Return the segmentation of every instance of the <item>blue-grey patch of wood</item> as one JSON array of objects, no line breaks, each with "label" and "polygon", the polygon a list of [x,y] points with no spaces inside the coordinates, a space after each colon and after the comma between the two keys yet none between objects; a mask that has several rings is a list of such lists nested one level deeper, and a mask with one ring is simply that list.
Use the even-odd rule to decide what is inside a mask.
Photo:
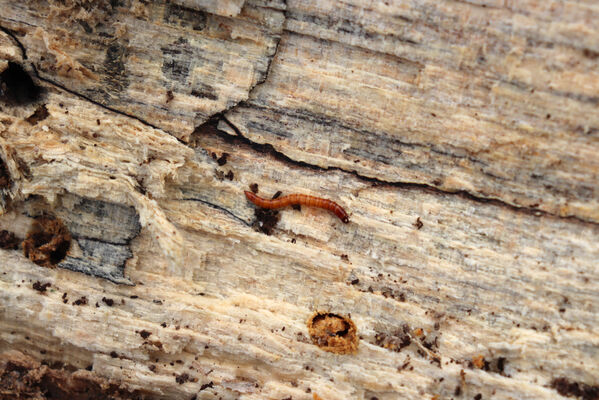
[{"label": "blue-grey patch of wood", "polygon": [[[71,234],[72,238],[71,249],[65,258],[56,266],[63,268],[112,281],[118,284],[133,284],[125,275],[125,263],[133,255],[129,247],[130,241],[138,235],[141,229],[138,215],[134,207],[81,197],[71,194],[62,195],[53,210],[41,197],[31,196],[25,203],[24,211],[27,215],[34,217],[46,214],[53,215],[61,219]],[[77,245],[81,251],[74,251]]]},{"label": "blue-grey patch of wood", "polygon": [[62,206],[55,211],[56,215],[61,218],[68,228],[74,238],[79,238],[94,239],[98,241],[119,245],[128,245],[131,239],[138,235],[140,228],[139,217],[134,208],[129,206],[83,198],[75,204],[73,207],[66,208],[64,200]]},{"label": "blue-grey patch of wood", "polygon": [[68,255],[63,261],[58,264],[59,267],[110,280],[115,283],[132,285],[132,282],[124,275],[125,264],[128,259],[132,257],[132,253],[129,246],[113,244],[96,240],[77,238],[76,241],[83,253],[83,257],[72,257]]},{"label": "blue-grey patch of wood", "polygon": [[130,241],[139,234],[141,228],[138,215],[133,207],[107,202],[67,195],[74,201],[62,201],[62,205],[55,210],[56,215],[61,218],[71,233],[73,241],[77,243],[83,254],[79,257],[68,256],[57,266],[67,269],[110,280],[115,283],[124,284],[132,284],[131,280],[125,277],[125,263],[133,255],[129,247]]}]

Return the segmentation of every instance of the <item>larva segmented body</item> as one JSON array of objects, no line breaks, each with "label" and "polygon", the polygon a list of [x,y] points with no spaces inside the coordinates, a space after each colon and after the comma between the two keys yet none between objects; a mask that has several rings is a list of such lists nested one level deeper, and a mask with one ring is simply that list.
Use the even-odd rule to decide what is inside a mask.
[{"label": "larva segmented body", "polygon": [[313,196],[301,194],[292,194],[271,200],[262,198],[251,192],[245,191],[245,195],[247,199],[259,207],[269,209],[281,208],[290,205],[297,204],[325,209],[333,212],[343,223],[348,223],[349,219],[348,215],[342,207],[335,202],[330,200]]}]

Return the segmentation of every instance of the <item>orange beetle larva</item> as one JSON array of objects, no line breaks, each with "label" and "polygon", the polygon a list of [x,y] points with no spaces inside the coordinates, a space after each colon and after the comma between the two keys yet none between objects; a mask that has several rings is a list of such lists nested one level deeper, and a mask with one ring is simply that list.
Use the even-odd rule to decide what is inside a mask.
[{"label": "orange beetle larva", "polygon": [[271,200],[262,198],[249,191],[244,191],[245,195],[247,199],[259,207],[269,209],[274,209],[296,204],[321,208],[331,211],[345,223],[349,223],[349,219],[348,215],[342,207],[335,202],[327,199],[301,194],[292,194]]}]

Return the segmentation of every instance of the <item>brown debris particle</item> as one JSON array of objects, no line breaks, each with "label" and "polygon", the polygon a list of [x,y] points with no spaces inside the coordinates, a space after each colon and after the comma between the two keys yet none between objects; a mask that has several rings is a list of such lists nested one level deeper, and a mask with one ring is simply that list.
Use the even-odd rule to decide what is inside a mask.
[{"label": "brown debris particle", "polygon": [[586,48],[582,50],[583,55],[588,58],[593,60],[599,58],[599,52],[591,50],[591,49]]},{"label": "brown debris particle", "polygon": [[166,103],[167,103],[171,102],[174,98],[174,94],[173,94],[172,90],[168,90],[166,93]]},{"label": "brown debris particle", "polygon": [[420,217],[417,217],[416,221],[412,224],[419,230],[423,227],[423,224],[421,220],[420,221]]},{"label": "brown debris particle", "polygon": [[75,400],[110,399],[142,399],[142,394],[137,391],[129,391],[116,382],[104,379],[86,369],[66,368],[60,367],[55,369],[51,366],[43,365],[31,358],[17,351],[9,351],[0,355],[0,399],[70,399]]},{"label": "brown debris particle", "polygon": [[497,372],[503,375],[505,374],[505,366],[507,359],[504,357],[498,357],[496,361],[496,369],[493,369],[494,372]]},{"label": "brown debris particle", "polygon": [[228,180],[232,181],[234,178],[234,173],[232,171],[228,171],[228,172],[225,176]]},{"label": "brown debris particle", "polygon": [[177,375],[175,379],[178,384],[182,384],[186,382],[190,381],[190,379],[189,374],[185,373],[184,373],[180,375]]},{"label": "brown debris particle", "polygon": [[32,125],[35,125],[49,116],[49,113],[47,109],[45,104],[41,104],[43,105],[38,106],[34,112],[33,114],[26,118],[26,121]]},{"label": "brown debris particle", "polygon": [[356,352],[358,347],[358,339],[356,326],[350,318],[331,313],[325,313],[317,312],[307,321],[307,327],[313,343],[318,346],[323,350],[339,354],[352,354]]},{"label": "brown debris particle", "polygon": [[259,187],[257,183],[253,183],[249,185],[250,190],[254,193],[258,193],[258,189]]},{"label": "brown debris particle", "polygon": [[11,232],[5,230],[1,230],[3,231],[0,231],[0,248],[5,249],[17,249],[20,242],[18,238]]},{"label": "brown debris particle", "polygon": [[102,303],[103,302],[110,307],[112,307],[114,303],[114,300],[110,298],[103,297],[102,299]]},{"label": "brown debris particle", "polygon": [[485,365],[485,361],[484,356],[480,355],[477,355],[472,358],[472,362],[475,368],[482,369]]},{"label": "brown debris particle", "polygon": [[34,262],[35,264],[47,267],[52,268],[65,258],[71,243],[71,236],[68,230],[59,219],[54,219],[46,217],[38,217],[35,221],[23,244],[24,255]]},{"label": "brown debris particle", "polygon": [[390,334],[382,333],[380,332],[375,335],[375,344],[380,347],[388,349],[392,351],[398,352],[405,347],[409,346],[412,342],[411,337],[409,334],[410,330],[409,326],[406,324],[404,324],[401,329],[397,329],[394,333]]},{"label": "brown debris particle", "polygon": [[225,152],[225,153],[222,154],[220,158],[217,159],[217,164],[220,166],[222,166],[226,164],[227,163],[227,159],[229,155],[229,154]]},{"label": "brown debris particle", "polygon": [[580,398],[584,400],[599,400],[599,386],[592,386],[584,383],[572,381],[565,377],[560,377],[552,380],[551,387],[555,389],[560,395],[565,396],[572,397],[576,397]]},{"label": "brown debris particle", "polygon": [[82,297],[73,302],[72,304],[75,305],[79,306],[80,305],[84,305],[88,304],[88,301],[86,297],[84,296],[82,296]]},{"label": "brown debris particle", "polygon": [[405,361],[402,365],[397,368],[398,373],[399,372],[407,368],[410,364],[410,360],[408,357],[407,361]]},{"label": "brown debris particle", "polygon": [[47,288],[51,286],[51,284],[50,283],[46,283],[42,284],[38,281],[37,281],[33,284],[32,288],[40,293],[40,294],[46,292]]},{"label": "brown debris particle", "polygon": [[278,211],[273,209],[265,209],[258,207],[254,211],[256,219],[252,225],[254,229],[267,235],[271,235],[275,227],[280,219],[280,215]]},{"label": "brown debris particle", "polygon": [[139,332],[140,336],[144,339],[147,339],[152,333],[146,330],[143,330]]},{"label": "brown debris particle", "polygon": [[402,292],[400,292],[388,287],[381,289],[381,294],[386,298],[391,298],[400,302],[405,302],[406,300],[405,294]]}]

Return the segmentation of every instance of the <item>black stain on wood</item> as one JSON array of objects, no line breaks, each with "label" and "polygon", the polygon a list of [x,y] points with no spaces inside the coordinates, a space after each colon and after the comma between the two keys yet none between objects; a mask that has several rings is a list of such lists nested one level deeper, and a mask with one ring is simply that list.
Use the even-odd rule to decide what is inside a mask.
[{"label": "black stain on wood", "polygon": [[127,76],[126,65],[126,60],[128,52],[127,45],[122,43],[114,42],[107,48],[104,62],[106,91],[107,91],[105,98],[106,102],[111,100],[109,94],[117,94],[121,92],[129,86],[129,80]]},{"label": "black stain on wood", "polygon": [[193,90],[191,91],[191,95],[200,98],[205,98],[211,100],[218,100],[218,96],[215,92],[217,91],[214,87],[201,83],[196,83]]},{"label": "black stain on wood", "polygon": [[165,23],[181,27],[185,27],[193,29],[195,31],[201,31],[206,28],[207,20],[207,16],[205,12],[191,9],[186,7],[171,3],[166,6],[163,19]]},{"label": "black stain on wood", "polygon": [[172,80],[181,83],[185,83],[188,77],[193,57],[193,50],[187,39],[181,37],[169,45],[161,47],[164,56],[163,60],[162,69],[163,74],[168,80]]}]

